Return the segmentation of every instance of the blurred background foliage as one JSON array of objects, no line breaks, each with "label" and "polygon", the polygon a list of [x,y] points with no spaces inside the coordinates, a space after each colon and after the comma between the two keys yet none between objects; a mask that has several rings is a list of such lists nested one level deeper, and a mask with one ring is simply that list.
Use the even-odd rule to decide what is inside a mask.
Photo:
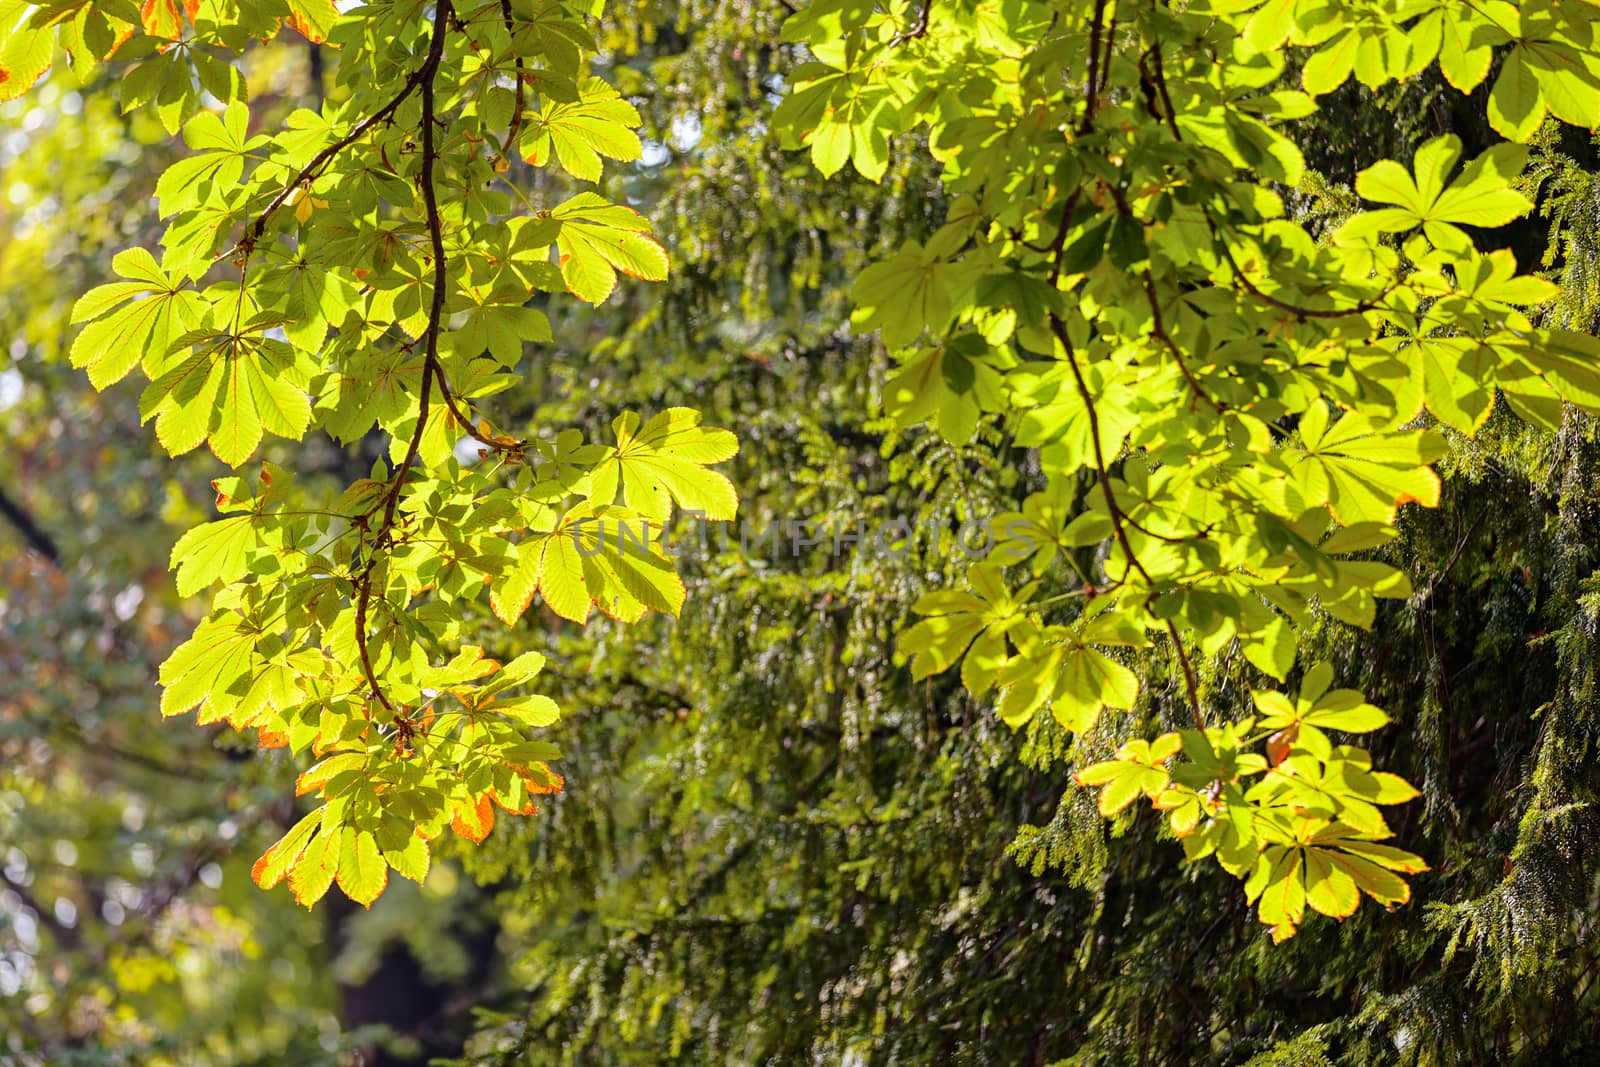
[{"label": "blurred background foliage", "polygon": [[[605,26],[606,71],[645,114],[646,158],[605,181],[655,220],[674,257],[667,286],[629,285],[601,309],[562,312],[554,345],[526,352],[523,388],[496,398],[503,423],[601,427],[622,407],[692,406],[740,435],[741,528],[690,551],[690,602],[678,623],[575,626],[532,614],[513,632],[480,620],[491,655],[547,651],[553,695],[574,711],[558,729],[568,790],[532,819],[504,820],[484,844],[443,854],[424,887],[395,886],[369,913],[329,897],[310,914],[249,884],[248,864],[296,814],[283,754],[239,747],[228,731],[159,724],[153,670],[193,621],[165,569],[177,533],[211,516],[210,456],[167,460],[138,421],[130,385],[97,395],[65,359],[74,297],[106,278],[113,249],[154,239],[153,185],[175,149],[152,115],[119,113],[111,83],[55,76],[0,111],[0,803],[0,1062],[24,1064],[649,1064],[1579,1064],[1600,1053],[1596,787],[1600,787],[1600,473],[1594,424],[1574,416],[1556,436],[1530,433],[1502,410],[1475,442],[1455,441],[1438,510],[1407,509],[1396,550],[1419,592],[1383,609],[1371,634],[1331,624],[1299,638],[1396,715],[1373,755],[1425,789],[1396,824],[1400,842],[1432,863],[1407,909],[1315,924],[1276,948],[1221,872],[1185,864],[1148,814],[1104,823],[1071,772],[1184,715],[1176,683],[1075,742],[1044,716],[1016,734],[946,677],[914,685],[892,650],[917,595],[948,584],[969,558],[951,539],[964,521],[1015,509],[1040,480],[998,425],[961,450],[882,417],[882,349],[847,329],[846,282],[877,255],[938,225],[944,209],[925,148],[902,138],[883,186],[818,178],[803,156],[781,153],[762,123],[795,56],[775,43],[786,5],[742,0],[625,4]],[[1475,151],[1491,140],[1479,101],[1453,108],[1428,75],[1402,90],[1346,86],[1300,127],[1314,175],[1297,194],[1298,211],[1334,220],[1352,208],[1355,171],[1449,130]],[[1600,205],[1594,144],[1550,134],[1536,149],[1539,214],[1518,233],[1518,256],[1565,284],[1563,324],[1593,330],[1600,301]],[[324,93],[315,47],[285,39],[244,56],[256,123],[271,124]],[[312,476],[356,477],[380,448],[274,444],[267,454]],[[1203,667],[1207,701],[1242,704],[1251,669],[1227,655]],[[831,541],[900,519],[917,532],[898,552]],[[531,198],[554,200],[568,191],[528,172]],[[792,520],[811,520],[819,544],[795,550]]]}]

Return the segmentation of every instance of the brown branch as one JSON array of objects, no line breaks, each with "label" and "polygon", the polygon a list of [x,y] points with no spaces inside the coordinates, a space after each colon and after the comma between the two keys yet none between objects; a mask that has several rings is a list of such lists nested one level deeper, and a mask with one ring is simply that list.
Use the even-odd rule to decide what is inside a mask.
[{"label": "brown branch", "polygon": [[1184,544],[1191,540],[1200,540],[1205,538],[1205,533],[1198,533],[1190,535],[1171,535],[1161,534],[1147,528],[1125,512],[1122,517],[1126,523],[1141,533],[1155,540],[1171,544]]},{"label": "brown branch", "polygon": [[1123,524],[1123,513],[1110,483],[1108,467],[1101,443],[1098,414],[1093,397],[1087,386],[1063,322],[1053,311],[1050,315],[1051,329],[1064,351],[1088,419],[1095,461],[1096,475],[1112,521],[1114,535],[1128,558],[1130,566],[1139,572],[1148,584],[1155,584],[1134,551]]},{"label": "brown branch", "polygon": [[1115,47],[1115,37],[1117,21],[1114,13],[1104,32],[1104,49],[1101,62],[1100,79],[1096,92],[1097,98],[1104,98],[1110,79],[1111,63]]},{"label": "brown branch", "polygon": [[1208,210],[1204,212],[1207,224],[1216,246],[1229,266],[1234,276],[1247,292],[1271,306],[1293,314],[1300,318],[1336,319],[1377,309],[1393,290],[1389,287],[1376,297],[1369,298],[1347,309],[1312,309],[1276,298],[1258,288],[1245,274],[1233,256],[1227,242],[1221,235]]},{"label": "brown branch", "polygon": [[[92,738],[76,723],[67,720],[62,727],[64,736],[88,754],[109,760],[122,760],[152,772],[188,781],[202,780],[219,781],[219,776],[202,770],[192,764],[182,766],[166,762],[135,750],[125,748],[99,738]],[[106,689],[90,681],[90,686],[104,699],[106,695]]]},{"label": "brown branch", "polygon": [[1162,52],[1159,38],[1152,45],[1148,53],[1152,60],[1151,69],[1153,77],[1165,114],[1165,120],[1176,141],[1183,142],[1183,137],[1176,123],[1176,114],[1164,75]]},{"label": "brown branch", "polygon": [[51,909],[46,909],[43,905],[32,893],[27,884],[14,878],[0,866],[0,876],[25,907],[34,912],[40,922],[54,932],[60,942],[67,948],[76,948],[81,942],[81,934],[75,927],[69,926],[59,920]]},{"label": "brown branch", "polygon": [[919,39],[925,36],[929,28],[932,0],[922,0],[917,18],[909,30],[896,35],[893,44],[898,45],[911,40]]},{"label": "brown branch", "polygon": [[1166,622],[1166,628],[1173,648],[1179,660],[1183,674],[1187,698],[1192,718],[1197,728],[1203,732],[1208,728],[1198,700],[1196,677],[1192,664],[1183,645],[1176,626],[1169,618]]},{"label": "brown branch", "polygon": [[1152,315],[1152,334],[1162,342],[1172,356],[1194,397],[1204,402],[1220,415],[1226,407],[1205,392],[1187,365],[1177,345],[1166,329],[1159,304],[1159,299],[1151,272],[1147,267],[1143,272],[1144,289]]},{"label": "brown branch", "polygon": [[[1096,476],[1111,518],[1114,535],[1127,557],[1131,566],[1153,587],[1154,581],[1134,551],[1125,528],[1126,517],[1115,497],[1100,441],[1098,416],[1092,395],[1078,365],[1075,353],[1060,317],[1051,312],[1050,318],[1052,330],[1064,350],[1089,421],[1095,461]],[[1204,731],[1206,722],[1198,700],[1194,671],[1173,622],[1166,620],[1168,633],[1183,670],[1191,715],[1198,728]]]},{"label": "brown branch", "polygon": [[511,47],[514,55],[516,88],[513,114],[511,124],[506,135],[504,152],[507,156],[517,151],[516,142],[522,120],[525,103],[524,92],[524,62],[514,40],[513,15],[510,0],[500,0],[500,7],[505,27],[511,39]]},{"label": "brown branch", "polygon": [[[1125,525],[1136,525],[1124,515],[1113,490],[1101,440],[1098,413],[1061,316],[1052,311],[1049,315],[1051,330],[1064,351],[1089,422],[1095,465],[1095,475],[1111,519],[1114,536],[1128,560],[1128,567],[1138,572],[1149,586],[1156,584],[1133,549]],[[1089,70],[1085,88],[1085,108],[1079,134],[1090,132],[1106,75],[1100,71],[1100,49],[1106,4],[1105,0],[1096,0],[1090,33]],[[1150,271],[1146,268],[1143,278],[1153,314],[1154,332],[1170,351],[1191,390],[1221,414],[1223,408],[1200,389],[1164,324]],[[1169,619],[1166,627],[1183,670],[1190,709],[1197,727],[1205,730],[1205,720],[1199,704],[1193,668],[1174,625]],[[1063,206],[1063,215],[1050,249],[1053,260],[1049,282],[1053,288],[1061,276],[1066,237],[1074,208],[1083,189],[1080,185]],[[1133,219],[1131,207],[1120,190],[1108,185],[1121,213]],[[1111,50],[1108,42],[1104,66],[1109,69]]]},{"label": "brown branch", "polygon": [[1099,61],[1105,11],[1107,0],[1096,0],[1091,23],[1088,53],[1088,69],[1085,89],[1084,116],[1080,126],[1080,134],[1086,134],[1092,129],[1094,117],[1097,111],[1100,86]]},{"label": "brown branch", "polygon": [[438,0],[427,58],[407,84],[421,89],[422,152],[420,182],[433,258],[433,286],[425,339],[425,350],[417,422],[405,455],[384,498],[382,518],[356,584],[358,589],[355,624],[356,640],[364,673],[373,695],[392,715],[397,712],[378,682],[371,658],[366,623],[372,595],[372,577],[381,551],[391,543],[395,514],[407,473],[418,457],[429,414],[429,401],[433,378],[438,375],[441,389],[445,388],[438,357],[438,344],[442,326],[447,284],[447,266],[433,170],[438,160],[434,79],[442,58],[447,29],[453,13],[449,0]]},{"label": "brown branch", "polygon": [[[429,58],[411,76],[396,95],[380,109],[361,121],[345,135],[320,151],[283,187],[261,212],[236,245],[216,258],[221,259],[239,252],[247,259],[263,236],[267,225],[274,213],[283,206],[295,190],[315,180],[337,155],[379,124],[390,118],[399,107],[426,79],[430,81],[438,65],[438,59],[434,57],[430,46]],[[448,10],[448,0],[441,0],[443,7]]]},{"label": "brown branch", "polygon": [[1488,510],[1484,509],[1475,518],[1461,538],[1442,569],[1430,580],[1428,587],[1417,602],[1423,604],[1429,603],[1437,590],[1459,561],[1466,547],[1488,514]]},{"label": "brown branch", "polygon": [[21,505],[10,498],[4,490],[0,488],[0,511],[17,529],[29,546],[58,570],[63,569],[59,549],[53,540],[35,521],[30,513]]},{"label": "brown branch", "polygon": [[441,366],[436,363],[434,368],[436,383],[440,390],[442,398],[450,414],[463,428],[469,436],[493,451],[521,451],[526,445],[526,441],[518,440],[515,444],[510,445],[485,435],[476,428],[469,416],[458,407],[458,399],[449,387]]},{"label": "brown branch", "polygon": [[1063,214],[1055,235],[1047,250],[1052,259],[1052,265],[1049,278],[1049,285],[1053,290],[1059,280],[1062,269],[1062,260],[1066,237],[1070,227],[1070,222],[1082,192],[1081,184],[1073,192],[1063,206]]},{"label": "brown branch", "polygon": [[[1313,309],[1282,300],[1265,293],[1246,276],[1233,256],[1227,243],[1223,238],[1209,210],[1203,207],[1202,212],[1214,242],[1228,264],[1235,277],[1250,294],[1271,306],[1304,318],[1334,319],[1375,310],[1389,294],[1390,290],[1345,310]],[[1146,54],[1152,60],[1149,69],[1152,80],[1161,100],[1166,123],[1175,139],[1180,142],[1184,140],[1176,121],[1176,114],[1165,77],[1161,45],[1157,39]]]},{"label": "brown branch", "polygon": [[[1143,287],[1152,315],[1152,335],[1162,342],[1176,363],[1190,391],[1196,399],[1204,402],[1220,415],[1226,407],[1206,393],[1189,368],[1180,349],[1165,327],[1152,274],[1148,267],[1142,273]],[[1134,222],[1142,225],[1122,190],[1108,183],[1102,183],[1113,198],[1121,215]]]}]

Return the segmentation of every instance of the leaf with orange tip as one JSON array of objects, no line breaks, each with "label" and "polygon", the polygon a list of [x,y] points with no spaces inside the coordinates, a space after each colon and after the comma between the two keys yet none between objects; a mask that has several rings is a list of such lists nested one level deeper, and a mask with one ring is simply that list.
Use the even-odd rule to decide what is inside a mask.
[{"label": "leaf with orange tip", "polygon": [[341,773],[357,769],[364,766],[367,758],[364,753],[352,752],[344,752],[329,757],[301,774],[296,783],[296,795],[301,796],[320,790]]},{"label": "leaf with orange tip", "polygon": [[301,854],[320,822],[322,814],[320,809],[305,816],[282,837],[265,851],[252,867],[251,874],[252,879],[261,889],[270,889],[283,879],[294,862]]},{"label": "leaf with orange tip", "polygon": [[288,877],[290,889],[296,901],[308,909],[324,896],[333,882],[339,862],[338,834],[329,832],[325,829],[308,842],[298,858],[293,864]]},{"label": "leaf with orange tip", "polygon": [[538,810],[537,805],[530,800],[524,800],[520,806],[513,806],[516,801],[508,802],[497,789],[491,788],[487,794],[501,809],[512,815],[525,816],[536,814]]},{"label": "leaf with orange tip", "polygon": [[494,806],[490,796],[486,793],[480,795],[473,801],[464,801],[457,805],[452,815],[451,827],[459,835],[475,843],[483,841],[492,829],[494,824]]},{"label": "leaf with orange tip", "polygon": [[169,40],[176,40],[181,36],[185,20],[185,12],[191,21],[200,9],[200,0],[144,0],[141,9],[141,21],[146,33],[151,36]]},{"label": "leaf with orange tip", "polygon": [[312,43],[323,43],[327,38],[328,32],[339,17],[339,12],[333,0],[288,0],[291,11],[285,22]]},{"label": "leaf with orange tip", "polygon": [[551,770],[545,763],[539,762],[526,769],[518,769],[531,794],[560,794],[564,788],[564,780],[562,776]]}]

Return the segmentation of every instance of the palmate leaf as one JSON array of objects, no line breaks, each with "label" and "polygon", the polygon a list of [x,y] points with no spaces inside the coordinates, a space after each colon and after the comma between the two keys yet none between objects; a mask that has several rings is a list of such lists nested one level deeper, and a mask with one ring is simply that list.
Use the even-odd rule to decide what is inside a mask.
[{"label": "palmate leaf", "polygon": [[1004,580],[1003,567],[993,563],[975,563],[967,569],[967,583],[971,591],[943,590],[925,594],[912,606],[915,612],[927,616],[902,634],[897,645],[897,657],[909,657],[914,681],[942,672],[961,660],[963,683],[974,696],[982,696],[994,683],[996,675],[1008,660],[1007,636],[1015,629],[1031,627],[1023,608],[1038,586],[1031,582],[1013,595]]},{"label": "palmate leaf", "polygon": [[594,193],[585,191],[551,210],[549,218],[560,222],[556,240],[563,278],[570,292],[589,303],[599,304],[609,297],[616,285],[618,271],[642,280],[663,281],[668,276],[669,260],[664,248],[646,233],[650,226],[636,211],[611,203]]},{"label": "palmate leaf", "polygon": [[[1276,765],[1245,793],[1245,799],[1264,811],[1288,812],[1337,820],[1364,835],[1387,838],[1391,832],[1379,807],[1406,803],[1420,795],[1417,789],[1396,774],[1371,771],[1370,755],[1355,746],[1330,746],[1320,731],[1312,735],[1322,740],[1309,742],[1306,734],[1314,728],[1291,725],[1270,737],[1266,749]],[[1282,747],[1287,746],[1290,754],[1284,757]]]},{"label": "palmate leaf", "polygon": [[287,0],[291,13],[285,20],[286,24],[295,29],[313,44],[325,41],[329,31],[341,15],[334,0]]},{"label": "palmate leaf", "polygon": [[248,137],[248,107],[240,100],[233,100],[221,114],[203,110],[188,121],[183,128],[184,142],[193,150],[192,154],[175,162],[164,171],[157,183],[156,192],[163,216],[169,216],[180,210],[197,206],[211,197],[207,194],[214,189],[231,190],[239,182],[247,155],[268,143],[269,138],[264,135]]},{"label": "palmate leaf", "polygon": [[376,423],[396,424],[412,410],[421,384],[423,357],[409,349],[361,351],[350,356],[337,375],[329,376],[323,393],[317,399],[321,422],[329,434],[346,443],[358,440]]},{"label": "palmate leaf", "polygon": [[1153,801],[1167,789],[1170,778],[1163,764],[1182,750],[1182,739],[1178,733],[1167,733],[1151,741],[1136,738],[1124,744],[1118,751],[1115,759],[1090,765],[1074,776],[1079,786],[1103,787],[1097,804],[1100,814],[1110,816],[1122,810],[1142,793]]},{"label": "palmate leaf", "polygon": [[645,518],[662,525],[670,518],[673,504],[713,521],[733,520],[739,497],[728,477],[708,469],[708,465],[723,462],[738,452],[738,439],[729,431],[701,426],[699,413],[687,408],[670,408],[642,423],[636,413],[626,412],[612,422],[617,444],[593,470],[589,500],[603,506],[616,501],[619,490],[623,504]]},{"label": "palmate leaf", "polygon": [[530,117],[521,139],[521,150],[525,159],[539,167],[547,165],[553,152],[565,170],[581,180],[595,182],[601,178],[602,157],[623,161],[637,160],[642,152],[641,142],[633,130],[641,121],[637,110],[612,87],[599,78],[588,78],[578,87],[579,99],[568,103],[548,97],[542,110]]},{"label": "palmate leaf", "polygon": [[1307,671],[1296,699],[1292,701],[1282,693],[1269,690],[1259,690],[1252,693],[1255,705],[1261,714],[1258,724],[1260,728],[1294,734],[1292,741],[1302,747],[1308,747],[1325,760],[1331,751],[1331,744],[1321,730],[1332,729],[1352,733],[1364,733],[1379,729],[1391,722],[1388,714],[1365,701],[1361,691],[1350,689],[1329,690],[1334,670],[1327,662],[1318,662]]},{"label": "palmate leaf", "polygon": [[278,322],[273,318],[258,319],[239,333],[202,332],[182,339],[197,344],[199,349],[152,382],[140,397],[141,422],[155,418],[158,438],[171,455],[183,454],[207,440],[217,458],[234,468],[252,457],[265,432],[295,440],[304,436],[311,420],[312,408],[293,350],[286,343],[258,335]]},{"label": "palmate leaf", "polygon": [[91,383],[100,390],[119,380],[142,362],[147,374],[161,373],[173,340],[189,329],[205,306],[203,300],[178,277],[165,272],[150,253],[141,247],[119,252],[112,260],[112,268],[124,281],[102,285],[84,294],[73,306],[72,323],[89,322],[72,344],[70,356],[73,366],[87,369]]},{"label": "palmate leaf", "polygon": [[1296,819],[1287,843],[1270,845],[1260,852],[1245,888],[1248,901],[1258,902],[1258,919],[1271,928],[1274,942],[1294,936],[1303,920],[1306,906],[1338,920],[1353,914],[1363,894],[1389,908],[1410,901],[1410,887],[1399,874],[1421,873],[1429,868],[1419,856],[1369,840],[1347,826],[1319,818]]},{"label": "palmate leaf", "polygon": [[943,332],[952,319],[955,281],[961,272],[942,256],[939,249],[913,240],[908,242],[892,257],[867,267],[856,279],[850,295],[858,307],[851,321],[862,329],[881,327],[884,344],[893,350],[910,344],[926,329],[936,334]]},{"label": "palmate leaf", "polygon": [[[494,826],[496,805],[520,816],[536,812],[532,797],[559,792],[564,782],[541,761],[561,755],[553,744],[526,740],[523,728],[553,721],[557,709],[547,697],[509,692],[535,679],[545,659],[539,653],[526,653],[501,666],[475,646],[465,646],[446,664],[419,668],[414,680],[430,692],[433,711],[412,737],[415,752],[382,736],[370,736],[370,719],[350,719],[336,740],[324,743],[325,758],[298,777],[296,795],[313,794],[326,802],[267,850],[253,867],[252,876],[264,889],[287,877],[295,899],[309,908],[335,884],[350,898],[367,906],[385,889],[389,869],[419,881],[429,873],[430,841],[448,826],[467,840],[481,841]],[[465,748],[473,754],[474,771],[463,778],[452,754]],[[324,722],[338,715],[338,703],[320,702],[311,708]],[[390,693],[418,700],[423,689],[394,687]]]},{"label": "palmate leaf", "polygon": [[1000,374],[984,356],[982,341],[973,334],[941,347],[934,347],[911,353],[898,373],[884,385],[884,412],[894,418],[899,427],[908,427],[932,419],[945,439],[958,446],[971,440],[983,411],[1003,410],[1004,384]]},{"label": "palmate leaf", "polygon": [[321,666],[319,653],[312,651],[289,654],[274,650],[275,641],[235,610],[223,610],[202,622],[191,636],[161,664],[157,677],[163,687],[160,708],[163,717],[181,715],[198,708],[197,720],[201,725],[226,720],[238,729],[258,725],[273,711],[283,711],[302,702],[301,679]]},{"label": "palmate leaf", "polygon": [[536,590],[553,613],[575,622],[586,623],[593,608],[625,622],[635,622],[650,610],[677,616],[686,597],[686,587],[657,541],[649,540],[650,521],[633,510],[584,504],[571,508],[552,531],[527,538],[517,545],[517,563],[496,578],[491,590],[491,607],[503,621],[512,622],[525,611]]},{"label": "palmate leaf", "polygon": [[1445,182],[1463,152],[1460,138],[1452,133],[1428,141],[1415,152],[1414,176],[1396,161],[1383,160],[1358,174],[1355,188],[1364,199],[1395,206],[1355,216],[1335,233],[1335,240],[1345,244],[1368,239],[1375,233],[1404,231],[1420,226],[1435,245],[1442,247],[1468,247],[1457,225],[1492,228],[1505,225],[1532,210],[1534,203],[1512,186],[1528,157],[1528,149],[1514,144],[1497,144],[1471,161],[1447,188]]},{"label": "palmate leaf", "polygon": [[1121,619],[1113,612],[1074,631],[1056,626],[1042,631],[1037,645],[1024,649],[1000,671],[996,680],[1002,691],[997,711],[1008,725],[1020,728],[1048,701],[1054,718],[1068,731],[1081,732],[1092,729],[1103,708],[1131,709],[1138,700],[1139,677],[1093,645],[1141,643],[1142,637],[1124,629]]},{"label": "palmate leaf", "polygon": [[1376,428],[1369,419],[1348,411],[1330,426],[1328,405],[1318,400],[1308,408],[1301,421],[1302,452],[1291,459],[1285,489],[1300,507],[1326,505],[1342,525],[1370,522],[1392,524],[1398,506],[1413,501],[1431,508],[1439,503],[1440,481],[1429,465],[1444,454],[1444,440],[1435,430],[1390,431]]}]

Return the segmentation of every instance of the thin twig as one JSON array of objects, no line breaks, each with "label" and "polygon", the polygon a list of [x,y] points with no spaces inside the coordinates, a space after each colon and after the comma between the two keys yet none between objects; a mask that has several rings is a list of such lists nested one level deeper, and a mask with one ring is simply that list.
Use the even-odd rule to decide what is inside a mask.
[{"label": "thin twig", "polygon": [[449,0],[438,0],[427,59],[408,83],[421,89],[422,152],[420,182],[433,258],[433,287],[425,338],[425,350],[419,401],[418,420],[405,455],[384,498],[383,514],[357,583],[358,590],[355,623],[356,639],[365,677],[374,697],[393,715],[397,712],[378,682],[371,658],[366,622],[372,594],[373,573],[381,552],[390,542],[399,499],[407,474],[418,457],[428,418],[431,387],[436,374],[443,388],[443,377],[437,355],[448,281],[446,260],[433,171],[437,158],[434,77],[440,64],[452,9]]},{"label": "thin twig", "polygon": [[[412,75],[393,98],[381,108],[357,124],[347,134],[318,152],[276,195],[261,212],[236,245],[216,258],[220,259],[240,253],[247,259],[262,237],[273,214],[286,203],[295,190],[315,180],[336,156],[380,123],[388,119],[421,84],[425,78],[431,78],[438,65],[430,50],[430,59]],[[448,10],[448,0],[444,0],[444,5]]]},{"label": "thin twig", "polygon": [[[1177,365],[1189,390],[1196,399],[1205,403],[1217,413],[1223,414],[1225,406],[1206,393],[1188,366],[1180,349],[1166,328],[1152,274],[1147,266],[1142,273],[1143,287],[1152,315],[1152,335],[1163,344]],[[1119,213],[1135,223],[1142,225],[1122,190],[1106,182],[1105,187],[1111,195],[1117,206]]]},{"label": "thin twig", "polygon": [[1152,334],[1162,342],[1172,356],[1194,397],[1204,402],[1220,415],[1225,411],[1225,406],[1205,392],[1187,365],[1179,348],[1166,329],[1160,308],[1159,299],[1151,272],[1147,267],[1143,272],[1144,289],[1152,315]]},{"label": "thin twig", "polygon": [[1084,115],[1080,128],[1080,134],[1087,134],[1092,127],[1098,104],[1099,94],[1101,89],[1099,76],[1100,48],[1106,4],[1107,0],[1096,0],[1091,22],[1088,52],[1088,69],[1085,90]]},{"label": "thin twig", "polygon": [[1110,482],[1108,467],[1101,443],[1097,409],[1079,365],[1064,323],[1053,311],[1050,315],[1051,329],[1064,351],[1088,419],[1095,461],[1096,474],[1112,523],[1114,535],[1128,558],[1130,566],[1139,572],[1146,582],[1154,585],[1153,580],[1136,555],[1124,527],[1122,511]]},{"label": "thin twig", "polygon": [[1393,290],[1387,288],[1379,295],[1363,301],[1347,309],[1312,309],[1277,298],[1261,290],[1247,277],[1233,256],[1230,249],[1207,211],[1205,217],[1216,246],[1223,256],[1236,279],[1248,293],[1271,306],[1293,314],[1300,318],[1336,319],[1377,309]]},{"label": "thin twig", "polygon": [[[1235,277],[1251,295],[1274,307],[1304,318],[1336,319],[1352,314],[1358,314],[1376,309],[1389,294],[1387,289],[1380,295],[1343,310],[1312,309],[1276,298],[1264,292],[1249,279],[1237,263],[1209,211],[1203,208],[1203,215],[1214,242],[1228,264]],[[1176,122],[1176,114],[1164,73],[1162,49],[1158,38],[1146,53],[1151,59],[1150,72],[1165,113],[1164,118],[1176,141],[1183,142],[1184,138]]]},{"label": "thin twig", "polygon": [[1197,729],[1203,732],[1208,728],[1199,704],[1195,672],[1173,621],[1169,619],[1165,625],[1173,648],[1179,660],[1184,678],[1186,693],[1191,714]]},{"label": "thin twig", "polygon": [[917,18],[909,30],[896,35],[893,44],[898,45],[906,42],[924,37],[928,31],[932,0],[922,0]]},{"label": "thin twig", "polygon": [[[1128,559],[1128,568],[1136,570],[1148,585],[1156,584],[1135,551],[1125,526],[1134,524],[1126,519],[1112,486],[1099,430],[1099,415],[1065,324],[1056,312],[1050,312],[1050,328],[1064,353],[1090,426],[1090,439],[1094,447],[1094,473],[1112,522],[1112,533]],[[1083,122],[1077,127],[1081,134],[1091,133],[1102,87],[1101,38],[1106,17],[1106,0],[1096,0],[1090,31],[1090,67],[1083,91]],[[1157,334],[1175,359],[1191,389],[1219,412],[1223,409],[1200,389],[1167,330],[1155,292],[1155,281],[1146,269],[1144,279]],[[1070,219],[1084,187],[1078,186],[1062,206],[1061,221],[1050,245],[1051,261],[1050,278],[1051,287],[1060,281]],[[1194,670],[1175,625],[1169,620],[1165,626],[1184,672],[1190,710],[1199,729],[1205,729],[1205,719],[1200,706]],[[1133,211],[1119,188],[1109,187],[1120,211],[1133,219]],[[1110,68],[1110,49],[1107,45],[1105,67]]]},{"label": "thin twig", "polygon": [[514,40],[513,15],[510,0],[499,0],[504,25],[511,40],[511,45],[515,62],[515,76],[516,84],[514,108],[511,123],[506,135],[504,151],[507,156],[517,151],[516,143],[522,120],[525,103],[524,92],[524,62]]}]

